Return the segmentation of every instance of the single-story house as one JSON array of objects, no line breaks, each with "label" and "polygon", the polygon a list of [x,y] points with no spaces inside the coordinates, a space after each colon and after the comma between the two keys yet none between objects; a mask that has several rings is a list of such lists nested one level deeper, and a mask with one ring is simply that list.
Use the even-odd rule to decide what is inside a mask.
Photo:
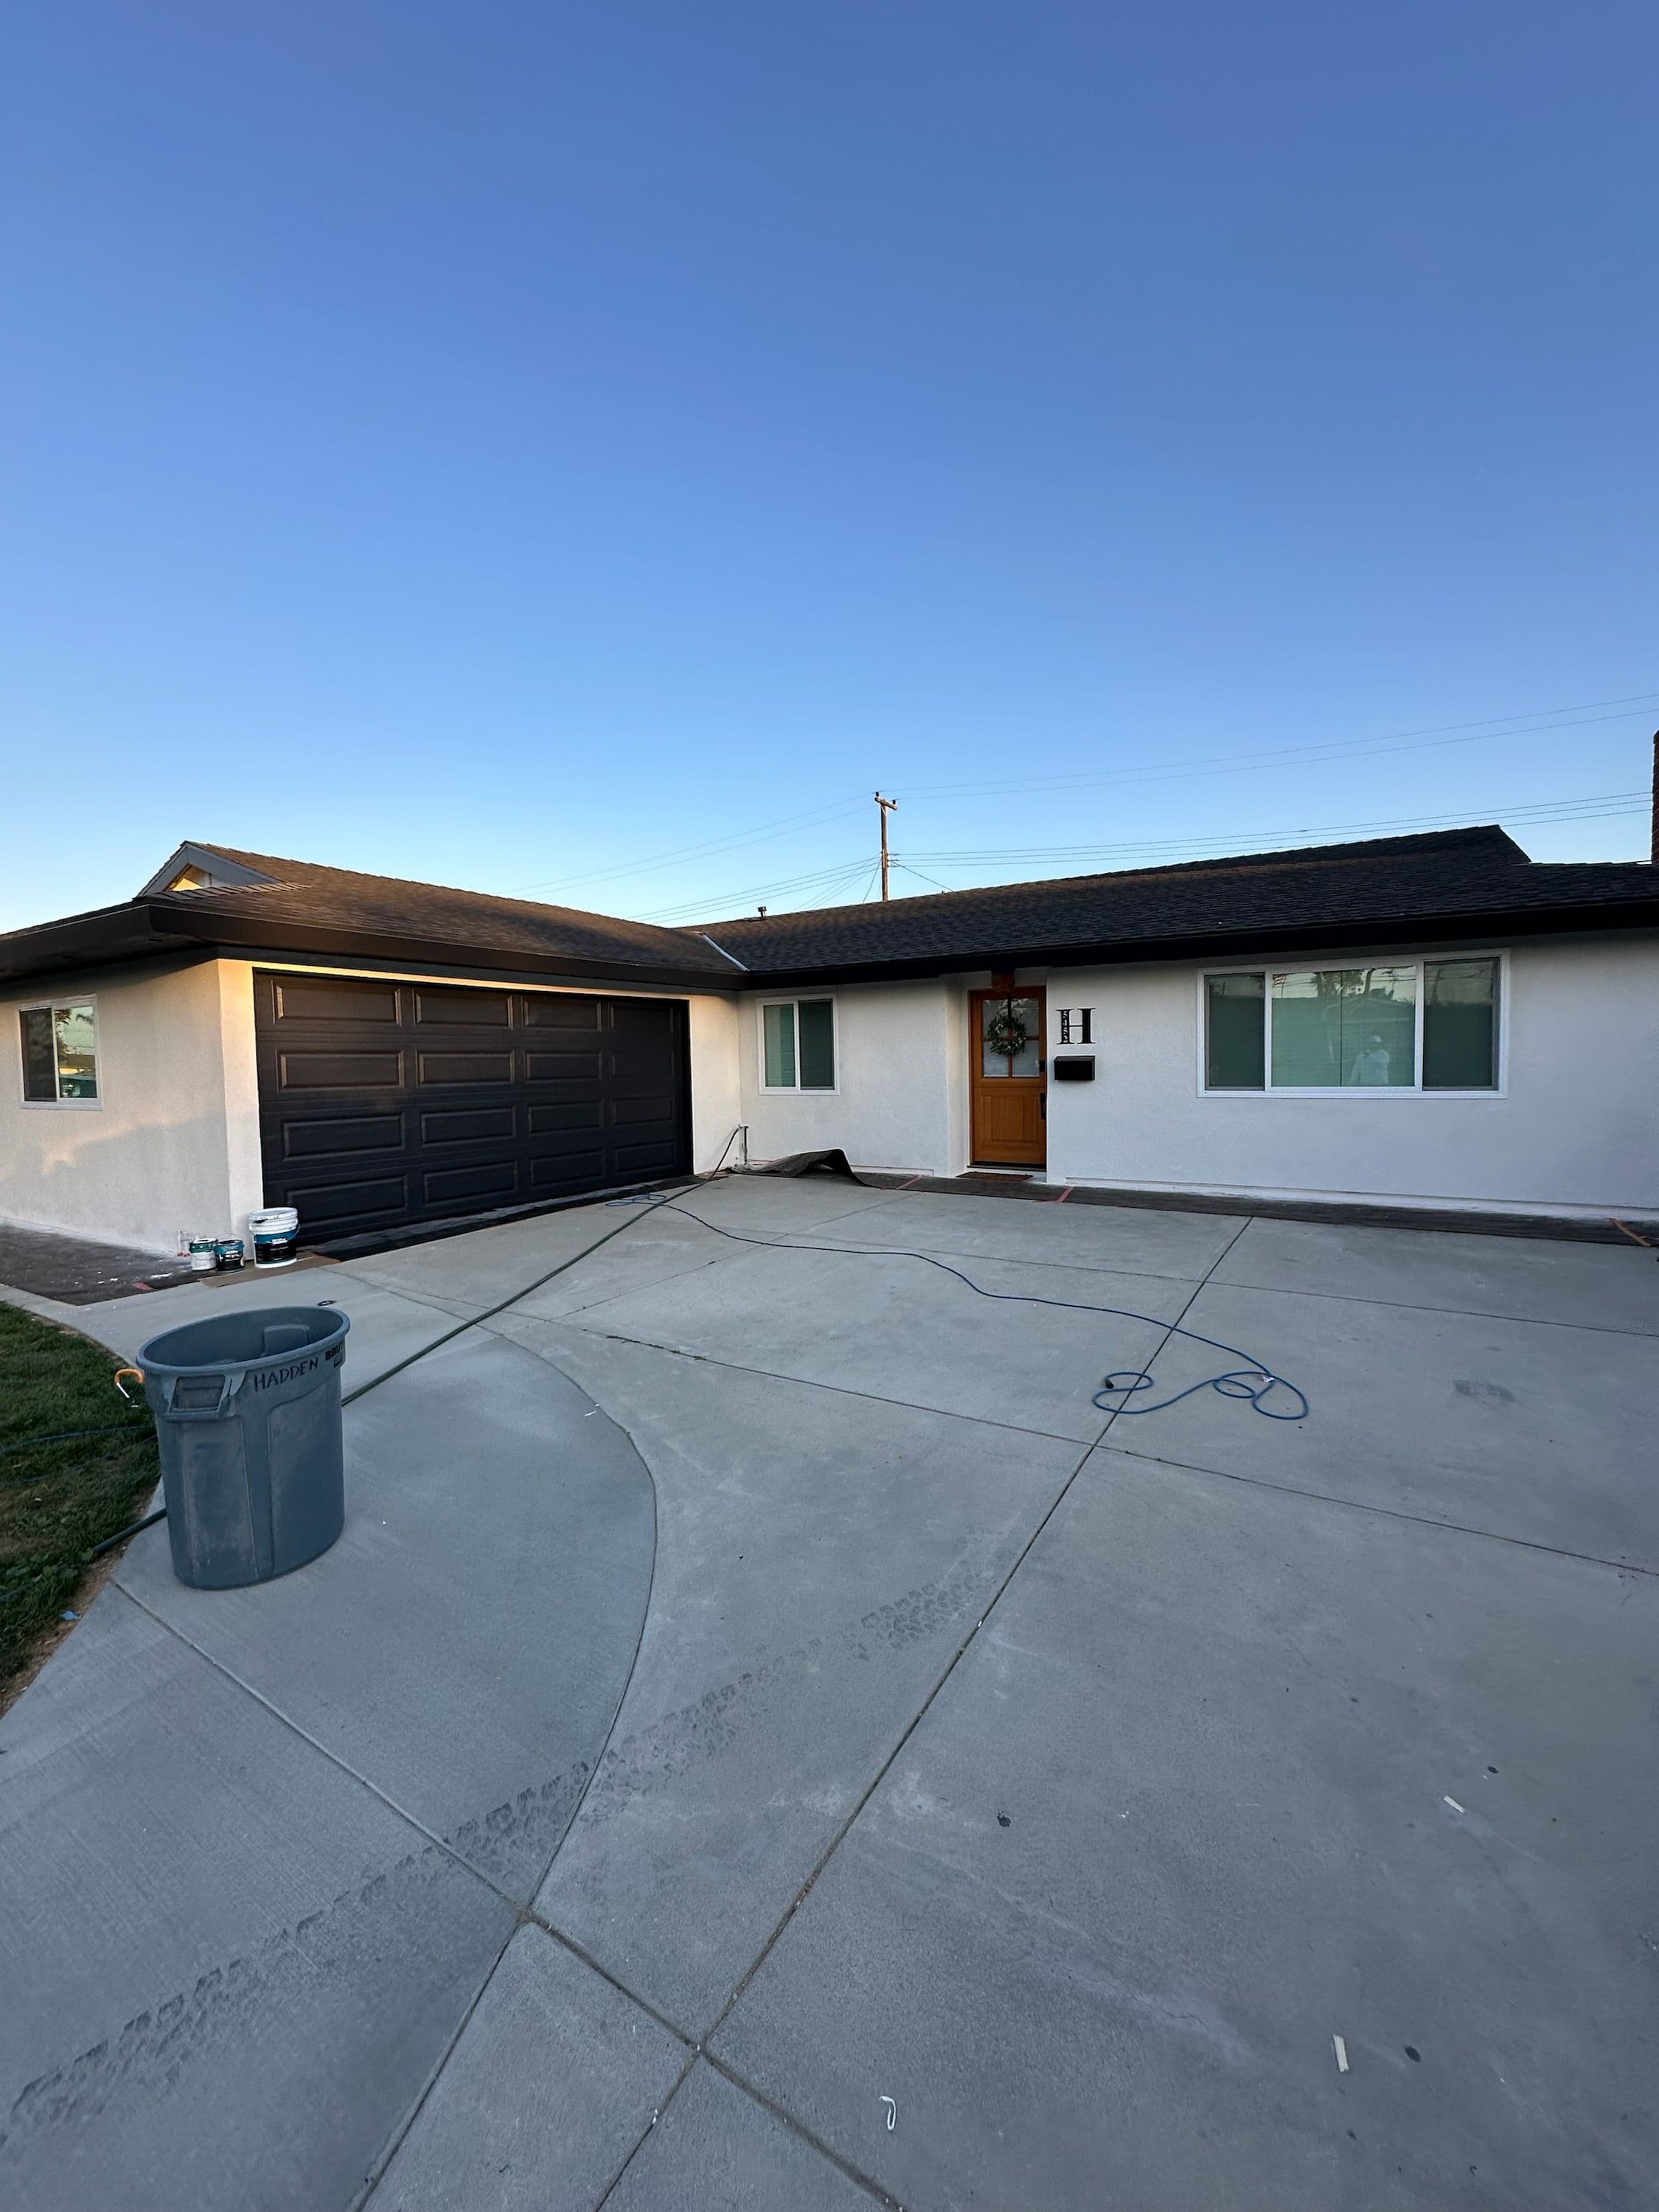
[{"label": "single-story house", "polygon": [[978,1164],[1103,1188],[1650,1219],[1659,1214],[1659,868],[1650,864],[1539,864],[1492,825],[670,928],[204,845],[184,844],[130,902],[0,936],[0,1024],[15,1073],[0,1083],[0,1217],[172,1251],[179,1234],[232,1234],[260,1206],[294,1204],[313,1240],[434,1222],[826,1146],[866,1169],[951,1176]]}]

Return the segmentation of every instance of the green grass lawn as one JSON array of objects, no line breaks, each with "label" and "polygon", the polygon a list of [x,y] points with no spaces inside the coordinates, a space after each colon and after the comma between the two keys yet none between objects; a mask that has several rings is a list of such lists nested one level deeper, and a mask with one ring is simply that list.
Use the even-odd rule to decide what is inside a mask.
[{"label": "green grass lawn", "polygon": [[152,1419],[143,1402],[127,1407],[112,1387],[118,1360],[85,1338],[10,1306],[0,1304],[0,1705],[45,1632],[70,1607],[88,1567],[91,1547],[136,1519],[160,1474]]}]

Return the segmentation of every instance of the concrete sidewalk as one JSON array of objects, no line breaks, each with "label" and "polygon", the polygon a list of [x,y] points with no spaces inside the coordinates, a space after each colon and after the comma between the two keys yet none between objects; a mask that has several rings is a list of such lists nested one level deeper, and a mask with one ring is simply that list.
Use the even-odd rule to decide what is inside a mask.
[{"label": "concrete sidewalk", "polygon": [[[1572,2206],[1644,2203],[1659,2152],[1647,2090],[1654,2027],[1645,1844],[1659,1812],[1650,1759],[1659,1520],[1648,1442],[1659,1271],[1638,1250],[749,1181],[696,1190],[350,1407],[348,1534],[322,1562],[254,1592],[182,1590],[153,1531],[1,1727],[1,2178],[33,2206],[497,2208],[905,2205]],[[351,1313],[351,1387],[579,1252],[623,1217],[596,1206],[289,1279]],[[1309,1419],[1277,1424],[1206,1389],[1145,1419],[1092,1403],[1108,1370],[1152,1365],[1160,1400],[1229,1364],[1168,1329],[1176,1322],[1265,1359],[1308,1392]],[[73,1319],[123,1352],[212,1298],[273,1302],[254,1282],[82,1308]]]}]

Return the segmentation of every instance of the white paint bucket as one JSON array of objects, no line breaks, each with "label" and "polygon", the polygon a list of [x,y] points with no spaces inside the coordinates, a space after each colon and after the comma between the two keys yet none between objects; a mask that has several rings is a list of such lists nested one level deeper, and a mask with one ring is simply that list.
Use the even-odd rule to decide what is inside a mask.
[{"label": "white paint bucket", "polygon": [[214,1273],[218,1264],[216,1240],[210,1237],[189,1239],[189,1259],[191,1270],[197,1273]]},{"label": "white paint bucket", "polygon": [[297,1255],[298,1210],[290,1206],[254,1211],[247,1218],[256,1269],[292,1265]]}]

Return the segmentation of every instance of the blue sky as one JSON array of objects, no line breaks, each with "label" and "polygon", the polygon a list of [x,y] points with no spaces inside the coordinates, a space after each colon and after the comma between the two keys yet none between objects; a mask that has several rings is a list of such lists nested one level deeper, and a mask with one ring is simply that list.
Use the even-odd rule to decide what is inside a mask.
[{"label": "blue sky", "polygon": [[863,894],[879,787],[899,797],[896,849],[939,883],[1002,880],[1446,818],[1506,818],[1537,854],[1612,859],[1644,851],[1650,734],[1659,722],[1654,412],[1656,185],[1649,107],[1659,33],[1650,5],[1309,4],[105,4],[15,10],[0,56],[5,326],[0,336],[0,715],[9,827],[0,927],[124,898],[182,836],[677,920]]}]

